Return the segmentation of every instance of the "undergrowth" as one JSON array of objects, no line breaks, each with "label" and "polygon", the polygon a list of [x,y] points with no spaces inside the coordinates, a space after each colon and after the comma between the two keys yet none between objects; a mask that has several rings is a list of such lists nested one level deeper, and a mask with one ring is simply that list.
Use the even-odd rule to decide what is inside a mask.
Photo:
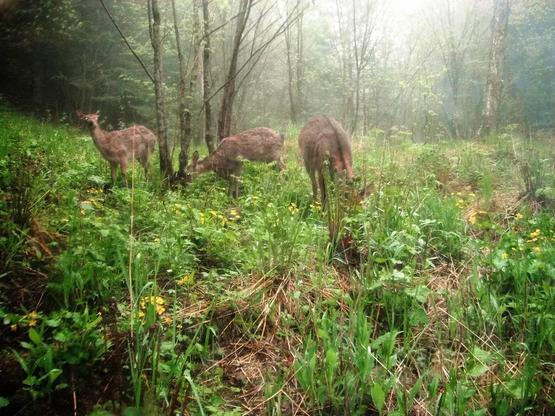
[{"label": "undergrowth", "polygon": [[278,174],[273,167],[248,163],[241,179],[241,197],[229,199],[225,182],[210,174],[189,185],[164,191],[156,177],[146,181],[139,168],[130,174],[132,187],[104,188],[109,176],[108,167],[84,132],[31,120],[5,108],[0,111],[0,230],[2,294],[0,300],[3,375],[0,404],[8,413],[145,414],[176,414],[469,415],[550,414],[555,406],[553,395],[555,352],[555,222],[553,218],[553,153],[546,144],[504,135],[479,143],[468,142],[421,145],[357,138],[353,143],[358,186],[371,185],[372,193],[364,200],[344,198],[338,186],[329,212],[311,200],[309,181],[300,163],[293,126],[287,142],[287,170]]}]

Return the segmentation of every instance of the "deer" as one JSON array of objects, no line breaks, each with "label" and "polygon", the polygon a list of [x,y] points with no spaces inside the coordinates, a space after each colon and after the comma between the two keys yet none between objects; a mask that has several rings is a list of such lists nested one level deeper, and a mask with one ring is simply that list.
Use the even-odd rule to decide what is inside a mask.
[{"label": "deer", "polygon": [[325,162],[329,160],[329,166],[330,178],[333,180],[336,173],[346,176],[348,180],[353,180],[352,161],[352,154],[349,136],[342,127],[335,119],[323,115],[311,117],[301,131],[298,140],[299,145],[306,169],[311,181],[314,201],[318,199],[318,188],[319,188],[322,205],[325,206],[327,197],[325,179],[323,173]]},{"label": "deer", "polygon": [[150,130],[144,126],[140,125],[134,125],[123,130],[107,131],[102,130],[98,122],[99,116],[99,112],[88,114],[83,114],[80,110],[76,110],[77,116],[88,124],[92,140],[104,159],[110,163],[111,170],[112,186],[116,183],[118,164],[121,168],[121,171],[124,181],[127,187],[127,166],[130,161],[138,160],[143,167],[145,173],[145,177],[149,177],[150,165],[150,157],[154,151],[157,140],[156,135]]},{"label": "deer", "polygon": [[229,191],[230,196],[237,198],[239,195],[239,180],[242,170],[242,160],[256,161],[268,163],[276,162],[278,171],[282,171],[285,167],[282,157],[284,142],[284,136],[269,128],[263,127],[257,127],[222,139],[215,151],[204,159],[199,161],[199,155],[198,150],[194,152],[192,158],[192,165],[190,171],[190,176],[192,180],[196,179],[199,175],[211,171],[230,182]]}]

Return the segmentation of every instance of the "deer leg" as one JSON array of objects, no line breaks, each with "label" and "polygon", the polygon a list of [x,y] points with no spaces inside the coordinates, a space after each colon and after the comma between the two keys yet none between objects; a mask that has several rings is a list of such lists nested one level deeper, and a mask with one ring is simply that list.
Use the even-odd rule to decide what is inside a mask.
[{"label": "deer leg", "polygon": [[286,166],[284,162],[282,157],[281,156],[278,160],[277,167],[278,172],[285,170]]},{"label": "deer leg", "polygon": [[110,162],[111,171],[112,185],[113,186],[115,186],[116,182],[117,174],[117,168],[118,164],[115,162]]},{"label": "deer leg", "polygon": [[308,170],[308,173],[311,181],[313,196],[314,201],[316,201],[318,196],[318,191],[316,179],[315,174],[315,170]]},{"label": "deer leg", "polygon": [[127,174],[127,162],[124,160],[122,160],[121,163],[121,170],[124,181],[126,187],[128,187]]},{"label": "deer leg", "polygon": [[318,172],[318,181],[321,194],[321,201],[323,208],[326,204],[327,197],[326,193],[326,190],[325,179],[322,171],[320,169]]},{"label": "deer leg", "polygon": [[143,170],[144,168],[145,179],[149,179],[150,175],[150,163],[149,159],[147,159],[140,162],[142,162]]},{"label": "deer leg", "polygon": [[230,181],[231,179],[231,195],[234,199],[239,197],[239,187],[240,177],[242,169],[242,164],[240,161],[236,161],[233,166]]}]

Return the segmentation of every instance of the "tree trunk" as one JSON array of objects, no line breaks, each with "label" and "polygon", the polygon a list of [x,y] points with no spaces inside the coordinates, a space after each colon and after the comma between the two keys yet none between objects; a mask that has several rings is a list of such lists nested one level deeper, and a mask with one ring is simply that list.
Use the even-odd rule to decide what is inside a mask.
[{"label": "tree trunk", "polygon": [[301,12],[297,24],[297,37],[296,74],[297,99],[297,103],[296,107],[299,115],[302,116],[304,109],[303,82],[304,80],[304,69],[303,56],[304,52],[303,48],[304,44],[303,39],[303,19],[305,13]]},{"label": "tree trunk", "polygon": [[218,137],[220,141],[225,137],[230,136],[231,130],[231,121],[233,104],[236,92],[236,77],[238,56],[244,30],[249,16],[251,5],[251,0],[241,0],[239,7],[239,12],[237,16],[237,24],[233,43],[233,47],[230,64],[223,94],[222,102],[218,119]]},{"label": "tree trunk", "polygon": [[161,20],[158,0],[148,0],[149,14],[149,26],[152,46],[154,53],[153,66],[154,64],[154,81],[156,101],[156,108],[157,128],[160,156],[160,168],[165,180],[170,182],[173,176],[173,167],[171,161],[171,156],[168,145],[167,126],[165,108],[165,104],[162,63],[162,44],[160,28],[161,24]]},{"label": "tree trunk", "polygon": [[[174,27],[176,43],[176,49],[178,57],[179,71],[178,103],[179,133],[180,150],[179,159],[179,164],[178,177],[185,178],[188,161],[188,152],[191,140],[191,118],[190,109],[187,105],[186,92],[186,82],[187,74],[186,67],[183,55],[175,4],[175,0],[171,0]],[[196,13],[196,8],[193,4],[193,13]]]},{"label": "tree trunk", "polygon": [[291,29],[287,28],[285,31],[285,41],[287,58],[288,86],[288,91],[290,106],[290,119],[292,123],[297,123],[297,118],[296,99],[294,93],[294,86],[293,88],[294,78],[293,69],[291,56],[292,52],[291,41]]},{"label": "tree trunk", "polygon": [[203,98],[205,117],[205,140],[209,153],[211,154],[215,151],[214,138],[212,131],[212,116],[210,100],[211,91],[210,88],[210,48],[209,25],[209,18],[210,20],[208,5],[208,0],[202,0],[203,18],[203,36],[204,40],[203,47]]},{"label": "tree trunk", "polygon": [[[290,118],[291,122],[296,123],[303,110],[302,82],[303,78],[303,34],[302,30],[303,22],[303,14],[301,11],[296,24],[296,35],[295,46],[293,46],[293,31],[291,26],[287,25],[285,31],[285,39],[287,58],[288,82],[288,93],[290,104]],[[295,9],[299,8],[300,1],[298,0]]]},{"label": "tree trunk", "polygon": [[494,14],[492,22],[492,37],[490,54],[489,69],[486,84],[484,107],[482,114],[482,123],[477,136],[485,136],[496,131],[498,127],[498,112],[501,100],[503,81],[503,67],[505,55],[507,29],[510,12],[510,0],[494,0]]}]

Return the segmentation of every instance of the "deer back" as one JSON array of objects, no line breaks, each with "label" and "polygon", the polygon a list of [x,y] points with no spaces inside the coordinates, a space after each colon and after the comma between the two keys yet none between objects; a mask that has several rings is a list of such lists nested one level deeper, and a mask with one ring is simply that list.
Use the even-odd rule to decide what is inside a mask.
[{"label": "deer back", "polygon": [[133,157],[139,160],[143,161],[147,160],[154,150],[156,142],[156,137],[154,133],[143,125],[135,125],[128,128],[107,133],[113,143],[120,142],[126,150],[128,158],[132,159]]},{"label": "deer back", "polygon": [[352,155],[349,137],[343,128],[336,120],[323,116],[316,116],[309,119],[307,123],[303,128],[299,136],[299,145],[307,170],[321,170],[324,162],[328,157],[332,166],[336,172],[346,172],[348,178],[353,178],[352,167]]},{"label": "deer back", "polygon": [[271,129],[263,127],[251,129],[235,135],[224,138],[214,152],[205,159],[198,161],[198,153],[193,155],[192,171],[196,174],[200,174],[210,170],[212,170],[223,176],[227,176],[231,173],[236,174],[240,167],[240,161],[244,159],[252,161],[259,161],[269,163],[275,161],[279,161],[283,152],[283,148],[284,140],[282,136]]}]

